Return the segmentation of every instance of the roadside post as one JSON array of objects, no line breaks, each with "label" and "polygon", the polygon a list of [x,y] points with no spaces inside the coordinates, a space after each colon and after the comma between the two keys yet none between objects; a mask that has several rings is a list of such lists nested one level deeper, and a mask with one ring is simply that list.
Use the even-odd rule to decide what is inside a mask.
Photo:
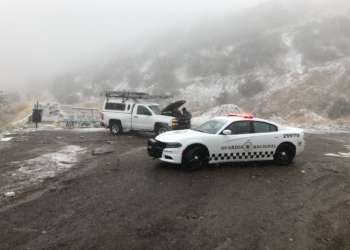
[{"label": "roadside post", "polygon": [[[34,108],[32,114],[32,121],[36,123],[36,129],[38,126],[38,122],[41,122],[42,118],[42,114],[43,110],[41,109],[39,109],[39,102],[37,99],[37,103],[35,106],[34,104]],[[36,109],[35,107],[36,105]]]}]

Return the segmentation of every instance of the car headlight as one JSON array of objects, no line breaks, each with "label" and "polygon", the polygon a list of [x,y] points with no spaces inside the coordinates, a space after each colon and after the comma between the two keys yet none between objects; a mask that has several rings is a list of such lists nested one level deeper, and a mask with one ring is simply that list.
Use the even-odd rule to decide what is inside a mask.
[{"label": "car headlight", "polygon": [[173,118],[172,121],[172,126],[177,126],[178,124],[178,119],[177,118]]},{"label": "car headlight", "polygon": [[170,148],[178,148],[182,147],[182,144],[175,142],[171,142],[167,143],[167,146],[165,147]]}]

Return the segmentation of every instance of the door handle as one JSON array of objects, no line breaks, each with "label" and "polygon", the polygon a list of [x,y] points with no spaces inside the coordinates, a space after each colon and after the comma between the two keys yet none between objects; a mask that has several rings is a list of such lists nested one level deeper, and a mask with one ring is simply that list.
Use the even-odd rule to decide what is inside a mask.
[{"label": "door handle", "polygon": [[134,118],[138,118],[138,116],[134,116]]}]

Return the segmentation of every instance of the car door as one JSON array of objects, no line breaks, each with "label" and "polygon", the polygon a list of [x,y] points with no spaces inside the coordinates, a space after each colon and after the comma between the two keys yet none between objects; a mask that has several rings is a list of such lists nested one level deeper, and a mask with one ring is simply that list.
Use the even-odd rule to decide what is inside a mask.
[{"label": "car door", "polygon": [[146,105],[141,104],[137,104],[134,109],[133,115],[132,118],[132,125],[133,129],[138,130],[153,130],[153,114]]},{"label": "car door", "polygon": [[272,160],[275,152],[280,140],[280,137],[278,133],[278,128],[274,125],[269,123],[257,121],[252,121],[252,127],[253,131],[251,140],[252,146],[251,152],[253,153],[255,160]]},{"label": "car door", "polygon": [[252,139],[251,132],[251,125],[250,121],[235,121],[226,127],[224,130],[231,130],[231,135],[218,134],[218,139],[217,154],[211,156],[213,162],[226,162],[245,161],[250,159],[251,153],[251,144],[252,146],[251,139]]}]

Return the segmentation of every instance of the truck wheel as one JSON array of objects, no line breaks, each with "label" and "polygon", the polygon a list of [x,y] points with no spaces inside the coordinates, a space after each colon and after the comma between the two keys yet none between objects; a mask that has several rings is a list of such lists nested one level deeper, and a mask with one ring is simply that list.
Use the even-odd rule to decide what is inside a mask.
[{"label": "truck wheel", "polygon": [[162,126],[157,127],[156,131],[156,135],[158,135],[166,132],[169,131],[167,127],[160,125]]},{"label": "truck wheel", "polygon": [[114,122],[110,127],[110,132],[114,135],[119,135],[123,133],[123,129],[120,123],[118,122]]},{"label": "truck wheel", "polygon": [[274,158],[275,162],[279,165],[284,165],[284,166],[288,165],[292,162],[295,155],[295,150],[294,146],[290,143],[283,143],[279,145],[275,153]]},{"label": "truck wheel", "polygon": [[183,164],[186,169],[194,171],[207,166],[209,161],[209,155],[208,151],[205,147],[201,146],[196,146],[194,147],[189,149],[185,154],[183,158]]}]

